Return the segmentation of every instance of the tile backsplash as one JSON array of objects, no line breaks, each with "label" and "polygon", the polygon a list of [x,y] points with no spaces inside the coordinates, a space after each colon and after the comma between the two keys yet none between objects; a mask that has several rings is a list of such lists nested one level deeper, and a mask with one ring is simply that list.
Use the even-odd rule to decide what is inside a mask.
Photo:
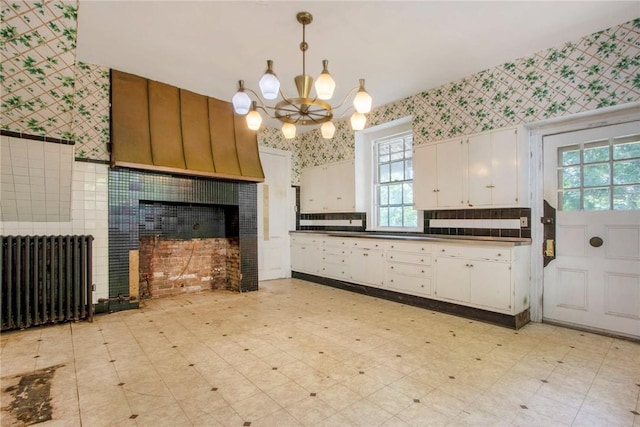
[{"label": "tile backsplash", "polygon": [[[468,236],[483,236],[500,237],[531,238],[531,208],[497,208],[493,209],[475,209],[424,211],[424,234],[430,234]],[[298,214],[299,220],[296,230],[337,231],[351,231],[362,232],[366,231],[366,213],[358,212],[351,213],[328,213]]]},{"label": "tile backsplash", "polygon": [[471,209],[428,211],[424,211],[424,233],[433,234],[471,236],[512,237],[521,238],[531,238],[531,208],[495,208],[493,209]]},{"label": "tile backsplash", "polygon": [[350,213],[326,213],[300,214],[298,230],[337,231],[350,231],[363,232],[366,228],[366,213],[360,212],[354,212]]}]

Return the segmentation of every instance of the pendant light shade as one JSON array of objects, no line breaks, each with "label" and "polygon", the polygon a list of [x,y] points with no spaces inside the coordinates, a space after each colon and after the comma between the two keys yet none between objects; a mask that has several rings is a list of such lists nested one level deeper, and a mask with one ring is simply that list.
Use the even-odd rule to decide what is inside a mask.
[{"label": "pendant light shade", "polygon": [[366,122],[366,116],[363,114],[356,112],[354,112],[350,119],[353,131],[354,130],[360,130],[364,129]]},{"label": "pendant light shade", "polygon": [[273,60],[267,60],[267,69],[265,73],[262,77],[259,82],[259,86],[262,94],[265,99],[272,100],[277,98],[280,86],[280,83],[277,77],[273,71]]},{"label": "pendant light shade", "polygon": [[370,113],[372,104],[372,99],[370,95],[366,91],[364,87],[365,81],[364,79],[360,79],[360,86],[358,91],[354,99],[353,104],[357,112],[363,114]]},{"label": "pendant light shade", "polygon": [[247,114],[250,110],[252,103],[250,98],[244,89],[244,81],[240,79],[239,84],[239,89],[233,97],[232,102],[235,113],[242,115]]},{"label": "pendant light shade", "polygon": [[296,134],[296,127],[295,125],[291,123],[285,122],[282,127],[282,131],[285,138],[286,139],[291,139],[295,138]]},{"label": "pendant light shade", "polygon": [[334,123],[330,121],[322,124],[321,129],[321,133],[324,139],[329,139],[333,138],[336,129],[334,124],[332,124]]},{"label": "pendant light shade", "polygon": [[256,103],[257,102],[253,101],[251,110],[246,117],[247,125],[250,130],[259,130],[260,126],[262,122],[262,118],[256,108]]},{"label": "pendant light shade", "polygon": [[296,20],[302,27],[302,40],[299,46],[302,58],[302,71],[293,78],[294,88],[296,95],[286,96],[281,89],[281,83],[274,71],[274,62],[268,59],[266,70],[259,80],[259,90],[245,89],[244,82],[240,81],[239,88],[231,99],[235,114],[245,114],[249,128],[255,130],[260,128],[262,120],[260,116],[266,114],[268,119],[279,120],[282,124],[281,128],[285,138],[290,139],[295,138],[298,126],[318,126],[324,139],[331,139],[336,131],[335,121],[345,118],[355,109],[357,114],[352,117],[352,125],[354,129],[363,129],[366,123],[365,114],[371,110],[372,100],[364,86],[364,79],[360,79],[359,84],[347,90],[342,100],[336,100],[332,106],[331,101],[336,95],[336,82],[328,69],[328,60],[322,60],[322,71],[315,81],[311,75],[307,74],[306,65],[306,54],[310,47],[306,40],[306,27],[313,22],[313,15],[305,10],[296,14]]},{"label": "pendant light shade", "polygon": [[334,80],[330,74],[328,70],[328,60],[323,60],[323,69],[321,73],[318,77],[315,83],[315,87],[316,93],[318,98],[322,100],[328,100],[332,98],[336,85]]}]

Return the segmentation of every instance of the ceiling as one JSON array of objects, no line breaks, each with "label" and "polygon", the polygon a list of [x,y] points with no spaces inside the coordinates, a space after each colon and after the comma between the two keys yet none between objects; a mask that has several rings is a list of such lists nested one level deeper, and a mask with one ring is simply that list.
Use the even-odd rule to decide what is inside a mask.
[{"label": "ceiling", "polygon": [[274,60],[274,69],[282,84],[281,89],[288,96],[295,96],[294,76],[302,73],[302,57],[299,47],[302,37],[302,28],[295,18],[296,12],[307,11],[313,13],[313,22],[306,28],[307,54],[307,73],[315,78],[321,72],[321,60],[329,59],[329,69],[337,84],[333,105],[339,103],[350,89],[357,86],[358,78],[364,77],[375,107],[401,99],[547,48],[553,47],[640,16],[640,4],[636,1],[494,1],[157,1],[107,1],[79,0],[77,59],[146,77],[219,99],[230,100],[237,88],[237,80],[244,79],[247,87],[255,89],[269,59]]}]

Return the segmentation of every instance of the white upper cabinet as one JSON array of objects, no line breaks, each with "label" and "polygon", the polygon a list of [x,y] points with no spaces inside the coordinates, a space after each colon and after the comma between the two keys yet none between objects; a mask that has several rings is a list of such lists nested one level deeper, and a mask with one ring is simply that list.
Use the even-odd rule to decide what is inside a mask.
[{"label": "white upper cabinet", "polygon": [[463,176],[460,172],[463,168],[463,143],[462,139],[456,139],[438,145],[437,156],[438,207],[460,208],[464,204],[463,187]]},{"label": "white upper cabinet", "polygon": [[336,212],[355,212],[355,170],[354,161],[345,161],[326,165],[325,171],[327,178],[328,191],[326,195],[326,200],[325,207],[327,211]]},{"label": "white upper cabinet", "polygon": [[527,151],[525,142],[519,137],[516,127],[500,130],[419,146],[414,149],[414,205],[416,209],[426,210],[489,207],[528,207],[527,188],[528,184]]},{"label": "white upper cabinet", "polygon": [[509,129],[469,137],[467,141],[468,157],[468,207],[495,206],[518,206],[519,199],[518,194],[519,181],[518,170],[519,159],[518,154],[518,138],[517,131],[513,128]]},{"label": "white upper cabinet", "polygon": [[464,197],[463,193],[464,179],[462,172],[464,168],[463,150],[464,146],[462,139],[454,139],[435,144],[423,145],[415,148],[413,164],[414,172],[414,205],[415,209],[427,210],[441,208],[459,208],[464,207]]},{"label": "white upper cabinet", "polygon": [[355,170],[354,161],[351,160],[313,167],[303,168],[301,175],[301,213],[342,212],[355,212]]}]

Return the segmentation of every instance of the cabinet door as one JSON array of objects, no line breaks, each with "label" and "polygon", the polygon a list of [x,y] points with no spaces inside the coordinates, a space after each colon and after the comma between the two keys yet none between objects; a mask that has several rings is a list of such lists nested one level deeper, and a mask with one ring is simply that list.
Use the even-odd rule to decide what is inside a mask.
[{"label": "cabinet door", "polygon": [[470,260],[470,302],[479,305],[494,309],[498,309],[510,312],[512,305],[511,269],[509,263],[484,261],[474,260]]},{"label": "cabinet door", "polygon": [[464,259],[456,258],[438,257],[436,260],[436,296],[440,298],[445,298],[451,300],[463,302],[469,302],[470,297],[469,266],[468,268],[469,261]]},{"label": "cabinet door", "polygon": [[291,270],[311,274],[318,274],[319,268],[319,263],[318,248],[316,244],[300,243],[295,242],[291,244]]},{"label": "cabinet door", "polygon": [[384,285],[384,281],[386,268],[385,255],[383,250],[371,250],[367,260],[367,283],[373,286],[377,287],[381,287]]},{"label": "cabinet door", "polygon": [[472,207],[492,205],[492,147],[490,134],[483,134],[468,138],[468,206]]},{"label": "cabinet door", "polygon": [[306,252],[304,245],[299,243],[291,243],[291,271],[306,272],[305,260]]},{"label": "cabinet door", "polygon": [[492,204],[499,206],[509,205],[513,206],[517,205],[518,199],[518,147],[517,134],[515,128],[491,133],[491,156],[492,190]]},{"label": "cabinet door", "polygon": [[353,161],[346,161],[327,165],[325,172],[325,179],[327,183],[326,206],[326,210],[332,212],[351,212],[355,211],[355,166]]},{"label": "cabinet door", "polygon": [[464,175],[463,154],[463,141],[461,139],[448,141],[437,145],[437,174],[438,192],[437,190],[438,207],[453,207],[458,208],[463,207],[463,179]]},{"label": "cabinet door", "polygon": [[381,287],[384,283],[384,276],[386,265],[384,262],[384,251],[375,249],[361,248],[352,248],[351,255],[350,275],[353,282],[364,284],[377,287]]},{"label": "cabinet door", "polygon": [[437,178],[437,164],[436,145],[423,145],[415,148],[413,155],[413,176],[414,208],[420,210],[428,210],[437,208],[437,193],[438,189]]},{"label": "cabinet door", "polygon": [[301,213],[307,213],[322,212],[325,201],[325,193],[327,185],[323,172],[324,172],[324,167],[317,166],[303,169],[301,173],[300,188],[301,196],[300,194]]},{"label": "cabinet door", "polygon": [[367,249],[361,248],[353,248],[351,251],[351,255],[350,259],[351,263],[350,270],[351,281],[358,283],[366,283],[368,279],[367,269],[368,263],[368,258],[371,251]]}]

